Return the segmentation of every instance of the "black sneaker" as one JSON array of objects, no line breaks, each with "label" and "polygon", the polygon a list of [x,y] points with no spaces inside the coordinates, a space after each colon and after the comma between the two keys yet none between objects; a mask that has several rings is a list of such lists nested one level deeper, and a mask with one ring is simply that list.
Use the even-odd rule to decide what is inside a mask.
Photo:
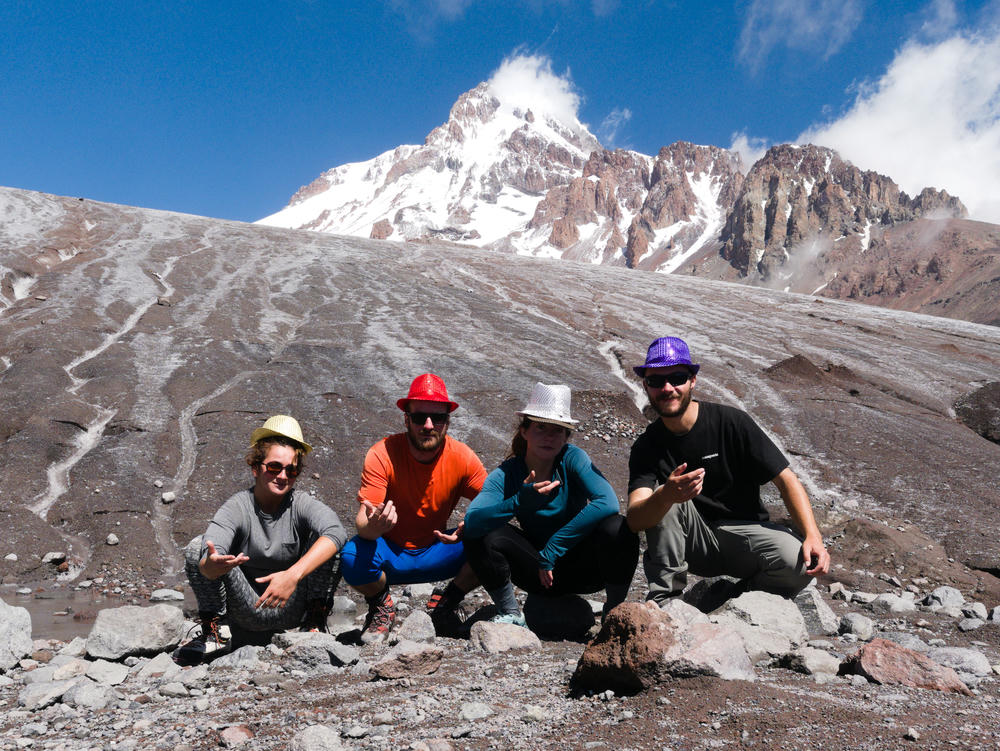
[{"label": "black sneaker", "polygon": [[329,633],[327,622],[330,612],[329,604],[321,600],[317,600],[307,604],[307,608],[299,631],[306,632],[312,632]]},{"label": "black sneaker", "polygon": [[362,643],[375,643],[385,640],[394,624],[397,616],[396,608],[390,594],[386,591],[383,597],[377,600],[369,601],[369,610],[362,629],[361,639]]},{"label": "black sneaker", "polygon": [[176,663],[183,665],[195,665],[226,653],[230,650],[231,642],[221,634],[221,616],[215,615],[201,618],[201,624],[191,629],[200,629],[200,633],[177,648],[173,654],[173,658]]},{"label": "black sneaker", "polygon": [[433,591],[425,606],[430,615],[437,636],[457,638],[467,633],[466,625],[456,611],[457,602],[453,602],[446,594],[446,587],[437,587]]}]

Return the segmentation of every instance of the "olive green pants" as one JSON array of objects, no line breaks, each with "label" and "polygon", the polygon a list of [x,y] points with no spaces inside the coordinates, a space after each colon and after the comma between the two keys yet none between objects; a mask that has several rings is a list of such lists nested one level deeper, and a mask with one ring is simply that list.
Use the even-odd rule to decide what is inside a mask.
[{"label": "olive green pants", "polygon": [[726,575],[745,580],[750,589],[758,589],[790,597],[806,587],[812,578],[806,574],[801,550],[802,540],[788,528],[778,524],[742,521],[705,521],[692,501],[673,505],[657,525],[646,530],[647,546],[643,563],[649,586],[647,598],[661,604],[671,597],[681,594],[687,583],[688,572],[705,577]]}]

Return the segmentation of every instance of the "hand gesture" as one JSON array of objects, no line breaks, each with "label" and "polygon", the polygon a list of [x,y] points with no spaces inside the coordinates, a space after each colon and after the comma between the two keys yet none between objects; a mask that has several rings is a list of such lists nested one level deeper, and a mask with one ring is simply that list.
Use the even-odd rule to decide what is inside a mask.
[{"label": "hand gesture", "polygon": [[376,539],[392,529],[396,525],[398,517],[394,504],[391,500],[387,500],[377,507],[368,501],[362,500],[362,505],[366,518],[366,530],[368,539]]},{"label": "hand gesture", "polygon": [[211,540],[206,540],[207,553],[205,557],[200,563],[200,570],[205,577],[211,580],[217,579],[237,567],[248,561],[249,557],[242,553],[235,555],[227,555],[219,554]]},{"label": "hand gesture", "polygon": [[438,530],[434,530],[435,537],[440,541],[446,544],[453,544],[461,541],[464,530],[464,521],[461,521],[453,533],[449,534]]},{"label": "hand gesture", "polygon": [[295,575],[286,570],[255,579],[259,583],[268,583],[267,589],[254,604],[254,608],[266,607],[275,608],[284,607],[297,587],[298,582]]},{"label": "hand gesture", "polygon": [[815,577],[829,572],[830,564],[830,556],[821,540],[814,540],[810,538],[806,538],[803,542],[802,549],[803,559],[807,568],[805,573]]},{"label": "hand gesture", "polygon": [[543,569],[539,569],[539,578],[541,583],[544,588],[548,589],[553,586],[554,578],[552,570]]},{"label": "hand gesture", "polygon": [[548,480],[535,482],[535,473],[532,469],[523,484],[532,486],[536,492],[543,495],[547,495],[561,485],[561,481],[557,480]]},{"label": "hand gesture", "polygon": [[704,468],[696,469],[686,474],[687,463],[682,463],[668,477],[661,490],[672,504],[680,503],[690,500],[701,493],[703,487],[705,472]]}]

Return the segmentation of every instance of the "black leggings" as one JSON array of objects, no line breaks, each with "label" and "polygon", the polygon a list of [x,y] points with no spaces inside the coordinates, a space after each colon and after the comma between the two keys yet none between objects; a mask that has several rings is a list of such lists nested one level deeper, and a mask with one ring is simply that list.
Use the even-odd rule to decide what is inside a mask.
[{"label": "black leggings", "polygon": [[468,561],[484,588],[490,591],[505,585],[508,580],[527,592],[555,595],[592,593],[604,589],[610,584],[630,585],[638,562],[639,542],[638,535],[630,530],[621,514],[613,514],[601,520],[594,530],[556,561],[553,571],[553,586],[545,590],[539,579],[540,557],[539,552],[522,530],[509,524],[496,528],[481,538],[463,540]]}]

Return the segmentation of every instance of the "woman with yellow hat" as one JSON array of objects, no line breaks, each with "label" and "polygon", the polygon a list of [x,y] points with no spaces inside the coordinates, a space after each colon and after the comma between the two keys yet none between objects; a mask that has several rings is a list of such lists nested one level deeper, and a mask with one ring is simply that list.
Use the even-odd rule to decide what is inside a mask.
[{"label": "woman with yellow hat", "polygon": [[[230,497],[214,516],[205,534],[193,539],[186,549],[186,571],[198,603],[201,634],[177,649],[175,659],[189,664],[228,651],[231,643],[220,634],[221,620],[226,617],[233,632],[254,632],[263,636],[300,625],[309,630],[324,630],[338,577],[334,563],[347,535],[336,513],[310,494],[295,495],[294,482],[303,469],[303,458],[313,448],[304,440],[300,426],[293,417],[278,415],[270,418],[252,433],[250,449],[246,458],[254,480],[253,486]],[[248,634],[240,640],[259,641]]]}]

